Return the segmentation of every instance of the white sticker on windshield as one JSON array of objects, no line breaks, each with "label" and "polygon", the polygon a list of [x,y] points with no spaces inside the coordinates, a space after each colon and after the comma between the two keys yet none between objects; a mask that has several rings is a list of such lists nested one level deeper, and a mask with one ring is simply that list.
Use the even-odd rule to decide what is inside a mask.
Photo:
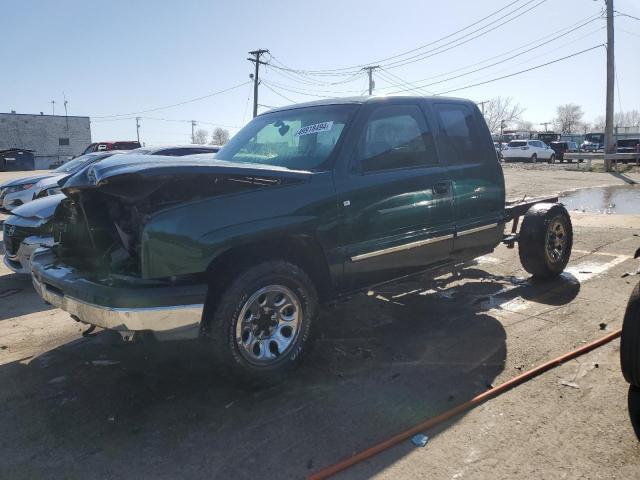
[{"label": "white sticker on windshield", "polygon": [[331,130],[333,126],[333,120],[328,122],[324,122],[306,126],[299,129],[299,130],[293,135],[297,137]]}]

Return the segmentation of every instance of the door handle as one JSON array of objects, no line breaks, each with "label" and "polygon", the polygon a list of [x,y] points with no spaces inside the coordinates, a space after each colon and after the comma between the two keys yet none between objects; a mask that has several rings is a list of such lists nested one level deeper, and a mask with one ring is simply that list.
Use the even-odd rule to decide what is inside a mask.
[{"label": "door handle", "polygon": [[436,194],[440,195],[448,193],[450,189],[450,182],[446,181],[448,182],[438,182],[434,185],[432,189],[434,194]]}]

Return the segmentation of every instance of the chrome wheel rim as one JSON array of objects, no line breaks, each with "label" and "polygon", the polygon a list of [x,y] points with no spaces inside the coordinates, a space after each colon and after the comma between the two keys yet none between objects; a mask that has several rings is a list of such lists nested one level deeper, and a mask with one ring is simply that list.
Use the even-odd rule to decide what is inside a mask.
[{"label": "chrome wheel rim", "polygon": [[546,249],[546,253],[548,260],[552,263],[557,263],[562,260],[566,247],[566,231],[562,222],[558,220],[553,220],[549,225],[547,230]]},{"label": "chrome wheel rim", "polygon": [[249,362],[257,364],[268,364],[276,361],[283,355],[289,352],[298,337],[303,314],[300,302],[292,290],[282,285],[271,285],[262,288],[252,294],[244,304],[236,321],[235,340],[240,353]]}]

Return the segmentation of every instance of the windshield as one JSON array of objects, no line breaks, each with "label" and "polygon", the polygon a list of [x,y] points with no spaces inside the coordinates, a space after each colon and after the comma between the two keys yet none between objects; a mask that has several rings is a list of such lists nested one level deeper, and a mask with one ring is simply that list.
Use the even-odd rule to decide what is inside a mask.
[{"label": "windshield", "polygon": [[96,157],[93,156],[83,155],[71,160],[52,171],[59,173],[66,173],[71,172],[81,167],[86,162],[90,161]]},{"label": "windshield", "polygon": [[618,140],[618,146],[627,147],[635,147],[639,142],[640,144],[640,140],[636,139],[620,139],[622,140]]},{"label": "windshield", "polygon": [[525,141],[512,141],[507,145],[510,147],[522,147],[527,145],[527,142]]},{"label": "windshield", "polygon": [[328,168],[327,162],[341,136],[345,125],[358,107],[357,105],[330,105],[301,108],[265,114],[257,117],[234,136],[232,140],[217,153],[216,159],[237,162],[269,165],[302,170],[324,170]]}]

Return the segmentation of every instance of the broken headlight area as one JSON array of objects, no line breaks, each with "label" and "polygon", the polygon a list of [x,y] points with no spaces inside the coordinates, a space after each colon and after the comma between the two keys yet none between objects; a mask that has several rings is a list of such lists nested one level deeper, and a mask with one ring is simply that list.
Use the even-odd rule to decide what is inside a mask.
[{"label": "broken headlight area", "polygon": [[56,254],[59,259],[82,270],[91,271],[96,277],[118,274],[140,276],[141,272],[140,256],[143,230],[155,213],[210,197],[282,184],[280,179],[240,176],[200,175],[194,176],[174,177],[144,181],[138,177],[130,180],[120,179],[116,182],[102,184],[97,187],[66,192],[68,198],[62,201],[55,213],[53,233],[56,244]]}]

